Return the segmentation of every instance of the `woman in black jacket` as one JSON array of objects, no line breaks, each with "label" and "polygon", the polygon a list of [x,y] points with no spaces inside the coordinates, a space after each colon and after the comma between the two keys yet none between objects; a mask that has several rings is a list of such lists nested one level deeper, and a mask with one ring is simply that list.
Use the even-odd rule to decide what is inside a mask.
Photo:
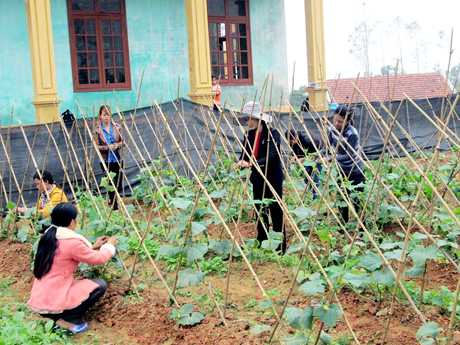
[{"label": "woman in black jacket", "polygon": [[[266,182],[268,181],[273,188],[277,196],[281,199],[283,194],[283,182],[284,178],[281,161],[280,152],[280,147],[281,139],[280,134],[276,129],[270,128],[266,125],[272,120],[270,115],[262,113],[260,105],[255,102],[248,102],[243,109],[243,114],[249,116],[249,120],[248,125],[249,129],[244,138],[244,147],[239,162],[236,164],[241,168],[251,168],[251,173],[250,180],[253,186],[253,198],[255,201],[267,199],[272,199],[267,205],[255,204],[259,214],[257,225],[258,234],[257,239],[260,243],[268,239],[267,234],[269,227],[268,210],[271,217],[273,231],[283,233],[283,241],[279,249],[284,253],[286,249],[286,238],[284,229],[283,210]],[[256,165],[260,167],[261,173],[257,170]],[[255,160],[256,166],[252,164]],[[253,160],[249,159],[251,155]]]}]

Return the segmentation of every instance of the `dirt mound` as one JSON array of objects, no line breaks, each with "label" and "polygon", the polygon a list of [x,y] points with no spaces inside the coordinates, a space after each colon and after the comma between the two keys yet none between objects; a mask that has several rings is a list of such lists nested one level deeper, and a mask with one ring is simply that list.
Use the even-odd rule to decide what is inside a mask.
[{"label": "dirt mound", "polygon": [[31,269],[31,252],[32,246],[29,244],[25,244],[8,241],[0,241],[0,277],[12,280],[12,282],[16,284],[29,286],[32,280]]},{"label": "dirt mound", "polygon": [[163,292],[144,291],[140,299],[128,300],[125,296],[126,286],[118,283],[110,286],[108,293],[98,307],[98,313],[94,318],[108,327],[125,328],[132,339],[140,344],[188,344],[192,345],[213,344],[233,345],[238,344],[259,344],[261,340],[252,338],[248,332],[249,324],[243,321],[229,321],[228,327],[222,326],[219,319],[211,315],[206,316],[202,324],[192,327],[180,327],[173,321],[168,318],[171,308],[167,303],[167,299],[159,296]]}]

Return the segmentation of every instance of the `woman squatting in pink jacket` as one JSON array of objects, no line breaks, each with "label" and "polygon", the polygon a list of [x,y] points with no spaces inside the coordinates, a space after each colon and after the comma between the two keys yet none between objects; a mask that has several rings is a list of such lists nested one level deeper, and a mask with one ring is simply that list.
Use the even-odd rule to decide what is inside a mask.
[{"label": "woman squatting in pink jacket", "polygon": [[35,257],[33,273],[35,277],[33,284],[30,298],[28,304],[31,309],[44,317],[54,320],[58,326],[74,333],[79,333],[87,330],[88,324],[83,321],[83,317],[90,307],[94,305],[103,295],[107,288],[107,283],[101,279],[92,280],[88,279],[76,280],[74,274],[80,262],[92,265],[106,264],[115,254],[116,238],[100,237],[93,246],[85,237],[75,232],[78,212],[75,206],[70,203],[59,203],[53,210],[51,214],[52,225],[48,228],[39,241],[37,252]]}]

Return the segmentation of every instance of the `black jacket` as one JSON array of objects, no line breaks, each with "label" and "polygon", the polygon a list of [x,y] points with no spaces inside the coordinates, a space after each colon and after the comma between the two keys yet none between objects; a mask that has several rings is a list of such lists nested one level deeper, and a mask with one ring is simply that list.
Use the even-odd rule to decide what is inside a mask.
[{"label": "black jacket", "polygon": [[[283,179],[284,179],[281,158],[279,152],[281,153],[280,148],[281,139],[280,134],[276,129],[269,129],[264,126],[262,133],[257,162],[264,175],[267,170],[266,178],[274,187],[282,185]],[[248,131],[245,136],[243,144],[245,149],[242,152],[240,160],[251,161],[248,155],[252,154],[256,133],[256,129]],[[253,185],[263,185],[264,181],[263,178],[253,165],[250,180]]]}]

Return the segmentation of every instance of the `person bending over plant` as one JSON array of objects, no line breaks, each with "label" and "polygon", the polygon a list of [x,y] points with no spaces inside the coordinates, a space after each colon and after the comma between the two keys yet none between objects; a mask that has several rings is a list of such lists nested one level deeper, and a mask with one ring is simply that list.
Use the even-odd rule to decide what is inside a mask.
[{"label": "person bending over plant", "polygon": [[[328,133],[329,149],[336,150],[335,158],[337,162],[342,181],[348,179],[354,187],[354,192],[361,192],[364,190],[365,176],[363,172],[363,161],[361,155],[361,150],[358,130],[353,126],[354,110],[346,106],[341,105],[334,110],[333,125],[328,128]],[[338,208],[344,222],[348,224],[349,218],[349,210],[348,206]],[[358,197],[350,198],[356,211],[359,215],[360,205]],[[345,188],[346,195],[350,196],[352,191]],[[330,155],[327,160],[331,159],[333,155]]]},{"label": "person bending over plant", "polygon": [[[259,103],[255,102],[248,102],[243,108],[242,113],[248,117],[248,127],[249,129],[244,138],[244,148],[237,166],[241,168],[252,168],[250,179],[253,186],[253,199],[256,201],[261,201],[265,199],[272,199],[266,207],[257,202],[256,207],[259,213],[257,227],[258,233],[257,238],[259,244],[268,239],[268,231],[269,227],[268,216],[268,210],[270,213],[273,231],[283,233],[283,241],[279,248],[284,254],[286,250],[286,240],[283,216],[283,211],[279,203],[275,198],[274,194],[266,182],[268,181],[275,191],[275,194],[281,199],[283,195],[283,182],[284,178],[283,173],[280,154],[280,133],[276,130],[267,126],[272,120],[271,116],[263,113]],[[260,173],[252,162],[255,162],[262,172]],[[254,160],[249,159],[251,154]]]},{"label": "person bending over plant", "polygon": [[84,263],[92,265],[106,264],[115,254],[116,238],[100,237],[93,245],[84,237],[75,232],[78,213],[76,207],[69,203],[59,203],[51,213],[52,224],[40,238],[34,262],[33,275],[35,276],[28,305],[32,310],[44,317],[52,319],[59,326],[75,334],[88,330],[88,324],[82,320],[87,311],[105,292],[107,288],[107,283],[101,279],[91,280],[87,279],[77,280],[73,275],[79,263]]},{"label": "person bending over plant", "polygon": [[[49,171],[45,170],[40,173],[36,172],[33,177],[33,181],[35,186],[38,190],[40,194],[36,206],[37,213],[43,218],[48,218],[56,205],[62,202],[67,202],[68,200],[66,195],[63,190],[58,187],[54,182],[52,174]],[[17,210],[19,213],[23,213],[27,212],[27,208],[23,207],[18,207]]]}]

